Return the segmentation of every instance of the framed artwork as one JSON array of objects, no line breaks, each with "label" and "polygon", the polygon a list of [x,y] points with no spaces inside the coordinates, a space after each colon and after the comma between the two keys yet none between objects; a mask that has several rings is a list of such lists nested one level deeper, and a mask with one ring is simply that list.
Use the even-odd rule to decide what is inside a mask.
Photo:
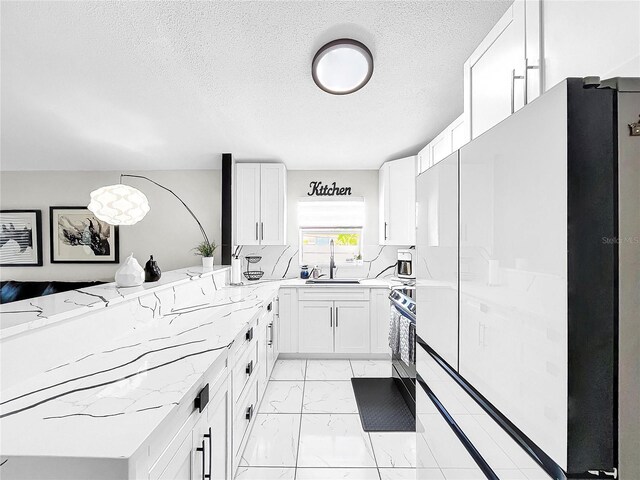
[{"label": "framed artwork", "polygon": [[43,266],[42,249],[42,226],[40,210],[0,210],[0,266]]},{"label": "framed artwork", "polygon": [[94,214],[85,207],[77,206],[52,206],[50,210],[50,239],[51,263],[119,263],[119,235],[118,228],[98,219]]}]

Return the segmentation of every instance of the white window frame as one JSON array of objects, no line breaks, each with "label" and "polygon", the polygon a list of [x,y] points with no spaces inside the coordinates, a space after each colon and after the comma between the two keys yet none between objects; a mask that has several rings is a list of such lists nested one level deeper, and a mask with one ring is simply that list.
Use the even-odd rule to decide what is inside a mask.
[{"label": "white window frame", "polygon": [[303,260],[304,251],[303,236],[305,232],[323,232],[358,233],[360,236],[360,240],[358,246],[359,250],[360,260],[352,262],[336,262],[336,267],[348,267],[362,265],[362,261],[364,242],[364,226],[334,226],[330,227],[299,227],[299,251],[298,260],[299,266],[307,264],[312,268],[314,264],[320,267],[329,267],[329,253],[326,257],[326,262],[324,262],[313,264],[305,263]]}]

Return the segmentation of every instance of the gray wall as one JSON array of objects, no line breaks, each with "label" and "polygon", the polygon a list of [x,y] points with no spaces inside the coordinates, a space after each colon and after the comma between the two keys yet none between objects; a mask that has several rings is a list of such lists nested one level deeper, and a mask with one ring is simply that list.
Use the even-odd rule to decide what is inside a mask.
[{"label": "gray wall", "polygon": [[[88,204],[90,192],[101,186],[118,183],[120,172],[48,172],[42,171],[20,172],[0,172],[0,208],[5,209],[42,209],[43,251],[44,265],[40,267],[5,267],[0,270],[0,280],[96,280],[111,281],[118,266],[114,264],[50,264],[50,249],[49,206],[80,206]],[[191,249],[202,239],[196,223],[176,198],[169,193],[142,179],[125,179],[127,183],[143,191],[148,197],[151,209],[145,218],[136,225],[120,227],[120,261],[124,260],[129,253],[133,253],[143,267],[151,253],[157,261],[161,269],[166,271],[202,263],[199,257],[195,256]],[[126,172],[144,175],[170,188],[185,201],[201,221],[210,239],[220,244],[220,221],[221,175],[219,170],[177,170],[164,171]],[[220,263],[219,248],[214,262]]]},{"label": "gray wall", "polygon": [[[258,255],[263,259],[254,267],[265,272],[264,278],[272,278],[295,277],[299,275],[299,229],[297,212],[298,200],[307,197],[310,182],[317,181],[330,185],[333,181],[340,187],[352,187],[352,197],[364,197],[366,216],[363,231],[363,266],[340,267],[335,274],[339,277],[374,277],[386,267],[395,263],[397,256],[397,246],[380,246],[378,239],[378,170],[341,170],[337,171],[289,170],[287,174],[287,246],[242,246],[241,256]],[[389,270],[384,275],[391,275],[395,271]],[[247,264],[243,261],[243,270]]]},{"label": "gray wall", "polygon": [[378,170],[352,170],[330,171],[296,170],[287,171],[287,208],[288,212],[287,235],[287,243],[297,248],[299,241],[299,230],[297,208],[298,200],[302,198],[308,198],[307,193],[310,189],[309,182],[318,181],[330,186],[334,181],[340,187],[351,187],[352,197],[363,197],[365,201],[366,216],[363,231],[363,237],[364,245],[378,247]]}]

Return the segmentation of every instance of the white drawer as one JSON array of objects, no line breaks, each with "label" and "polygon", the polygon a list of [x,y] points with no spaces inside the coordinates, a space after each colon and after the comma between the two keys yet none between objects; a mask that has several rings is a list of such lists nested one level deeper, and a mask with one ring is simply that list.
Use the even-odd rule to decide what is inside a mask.
[{"label": "white drawer", "polygon": [[257,382],[253,381],[250,386],[246,396],[242,397],[241,402],[235,405],[234,414],[233,433],[234,455],[238,454],[244,438],[251,422],[257,413],[258,405]]},{"label": "white drawer", "polygon": [[247,384],[257,375],[259,363],[258,356],[258,345],[257,341],[252,341],[242,357],[236,362],[233,368],[232,378],[233,386],[233,395],[234,403],[238,401]]},{"label": "white drawer", "polygon": [[300,300],[338,300],[369,301],[369,289],[356,287],[338,288],[331,286],[314,286],[308,287],[300,288],[298,294]]},{"label": "white drawer", "polygon": [[242,357],[250,346],[257,344],[257,315],[256,318],[246,326],[236,339],[231,349],[231,357],[232,361]]}]

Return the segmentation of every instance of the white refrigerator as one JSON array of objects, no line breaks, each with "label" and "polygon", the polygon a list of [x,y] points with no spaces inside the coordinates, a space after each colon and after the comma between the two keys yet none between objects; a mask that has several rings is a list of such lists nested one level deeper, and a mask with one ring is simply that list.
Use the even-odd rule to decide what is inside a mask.
[{"label": "white refrigerator", "polygon": [[[619,467],[618,423],[619,275],[619,198],[624,192],[638,207],[637,186],[627,180],[626,192],[620,191],[621,164],[637,181],[639,168],[619,142],[640,142],[618,126],[638,120],[631,118],[618,119],[619,102],[639,102],[639,79],[625,79],[618,82],[625,94],[614,88],[584,86],[582,79],[568,79],[420,175],[417,180],[416,298],[418,346],[444,366],[445,375],[470,388],[471,395],[552,477],[589,472],[612,472]],[[626,255],[637,262],[638,252],[629,247]],[[626,376],[637,385],[637,368]],[[631,440],[637,442],[637,431],[627,426]],[[420,361],[416,362],[418,377],[423,376]],[[639,277],[627,266],[630,279]],[[633,404],[632,395],[627,395],[627,403]],[[627,206],[626,216],[633,222]]]}]

